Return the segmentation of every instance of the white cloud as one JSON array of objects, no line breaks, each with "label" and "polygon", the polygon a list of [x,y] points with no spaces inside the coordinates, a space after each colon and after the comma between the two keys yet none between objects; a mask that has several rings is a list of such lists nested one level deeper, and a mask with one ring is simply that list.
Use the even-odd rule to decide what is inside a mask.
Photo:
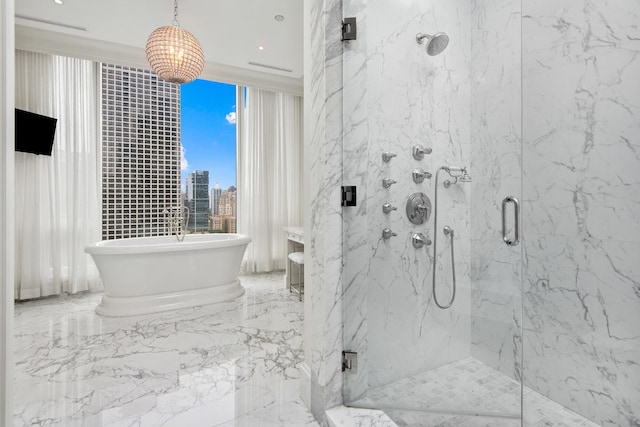
[{"label": "white cloud", "polygon": [[182,147],[181,145],[181,171],[185,171],[188,170],[189,166],[188,162],[186,158],[186,150],[183,145]]},{"label": "white cloud", "polygon": [[226,119],[229,124],[236,124],[236,112],[231,112],[226,115]]}]

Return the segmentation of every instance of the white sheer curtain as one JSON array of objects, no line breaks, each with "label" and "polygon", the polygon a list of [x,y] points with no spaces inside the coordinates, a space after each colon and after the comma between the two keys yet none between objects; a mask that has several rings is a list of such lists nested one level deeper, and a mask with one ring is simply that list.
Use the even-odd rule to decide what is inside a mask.
[{"label": "white sheer curtain", "polygon": [[101,216],[100,185],[100,141],[98,131],[98,89],[97,64],[87,61],[21,51],[16,51],[16,108],[58,118],[52,156],[45,156],[16,152],[15,167],[16,195],[16,250],[15,291],[16,299],[26,299],[68,292],[72,293],[100,286],[97,269],[84,250],[85,245],[100,240]]},{"label": "white sheer curtain", "polygon": [[238,232],[247,234],[253,239],[247,250],[242,270],[249,273],[270,271],[284,268],[286,264],[286,245],[283,228],[289,226],[300,226],[302,222],[302,177],[301,173],[303,133],[302,126],[302,101],[300,97],[250,88],[246,88],[246,106],[242,109],[242,93],[239,97],[239,128],[240,132],[238,152]]}]

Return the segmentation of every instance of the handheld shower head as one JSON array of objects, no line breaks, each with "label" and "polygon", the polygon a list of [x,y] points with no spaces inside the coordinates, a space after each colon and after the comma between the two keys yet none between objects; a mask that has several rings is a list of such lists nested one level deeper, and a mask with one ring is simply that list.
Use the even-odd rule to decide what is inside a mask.
[{"label": "handheld shower head", "polygon": [[422,44],[426,42],[425,50],[429,56],[434,56],[438,55],[444,51],[448,45],[449,41],[449,38],[447,34],[442,32],[432,35],[421,33],[416,34],[416,40],[418,44]]},{"label": "handheld shower head", "polygon": [[466,172],[466,168],[465,167],[453,166],[443,166],[442,168],[448,173],[451,175],[452,175],[452,173],[462,172]]},{"label": "handheld shower head", "polygon": [[473,181],[468,173],[466,167],[450,166],[443,166],[439,169],[441,169],[448,173],[454,180],[453,182],[446,180],[443,183],[446,189],[451,185],[460,182],[467,183]]}]

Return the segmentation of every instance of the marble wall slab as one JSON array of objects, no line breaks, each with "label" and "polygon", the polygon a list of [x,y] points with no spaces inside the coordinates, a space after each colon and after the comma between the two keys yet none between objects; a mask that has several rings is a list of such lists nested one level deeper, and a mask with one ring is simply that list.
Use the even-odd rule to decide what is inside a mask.
[{"label": "marble wall slab", "polygon": [[326,425],[325,409],[342,404],[342,381],[341,362],[342,340],[342,209],[340,205],[342,178],[342,48],[339,29],[342,18],[341,0],[318,0],[304,4],[306,49],[305,58],[305,221],[305,359],[310,369],[310,409],[318,421]]},{"label": "marble wall slab", "polygon": [[524,283],[524,324],[525,384],[602,425],[609,426],[635,426],[640,424],[640,332],[640,272],[636,263],[640,256],[640,88],[640,4],[635,0],[612,1],[523,1],[523,122],[525,270]]},{"label": "marble wall slab", "polygon": [[[442,165],[469,166],[469,117],[470,113],[469,46],[469,9],[466,1],[459,0],[445,3],[344,1],[344,16],[356,16],[358,20],[358,40],[345,43],[344,60],[344,183],[358,187],[358,206],[344,209],[345,299],[345,348],[359,353],[359,373],[345,375],[345,400],[355,400],[367,390],[467,356],[470,352],[469,225],[469,184],[457,184],[448,189],[442,188],[443,174],[440,183],[437,280],[440,299],[447,300],[451,291],[451,261],[449,243],[441,228],[447,224],[456,230],[455,250],[458,288],[456,300],[451,310],[439,310],[432,301],[431,278],[432,247],[417,250],[411,245],[412,232],[421,232],[433,239],[433,218],[421,226],[410,223],[405,214],[406,199],[414,192],[425,192],[434,203],[434,178],[414,184],[411,173],[418,166],[433,174]],[[452,41],[443,55],[430,57],[416,41],[417,32],[433,33],[445,30]],[[411,148],[418,144],[432,148],[434,152],[419,162],[412,157]],[[386,226],[398,235],[386,241],[380,235]],[[381,155],[386,151],[397,154],[389,163],[383,162]],[[382,205],[389,202],[398,210],[384,215]],[[398,182],[387,189],[383,188],[382,180],[387,177]]]},{"label": "marble wall slab", "polygon": [[[346,400],[357,398],[368,389],[469,354],[544,394],[603,425],[638,425],[640,397],[637,386],[638,337],[632,326],[638,324],[640,288],[635,260],[639,254],[639,125],[638,50],[638,3],[634,0],[618,2],[556,2],[455,1],[446,3],[345,1],[343,16],[358,16],[359,40],[340,44],[328,35],[341,19],[327,2],[314,2],[312,69],[310,76],[313,158],[310,227],[334,237],[321,236],[314,243],[311,278],[325,287],[312,299],[316,312],[313,346],[319,395],[340,391],[334,368],[340,348],[333,321],[343,309],[333,298],[338,290],[334,273],[343,267],[324,252],[337,241],[344,245],[344,348],[360,352],[360,373],[346,376]],[[460,290],[453,311],[441,312],[432,305],[429,255],[410,246],[411,231],[423,231],[433,238],[432,223],[418,227],[409,224],[402,212],[407,195],[418,190],[433,196],[433,179],[417,186],[409,174],[418,165],[432,172],[441,164],[471,165],[472,185],[441,191],[439,224],[455,227]],[[507,194],[522,197],[523,243],[515,250],[501,243],[500,203]],[[358,207],[342,210],[345,222],[339,225],[337,212],[332,210],[330,185],[339,185],[331,171],[342,160],[345,185],[358,185]],[[415,42],[415,32],[447,31],[452,41],[444,56],[428,57]],[[441,238],[438,253],[438,278],[445,292],[450,286],[448,248]],[[415,162],[408,150],[417,142],[435,149],[423,162]],[[386,242],[380,238],[384,226],[399,234]],[[379,185],[385,176],[399,181],[387,191]],[[386,217],[380,207],[387,201],[399,208]],[[384,150],[398,155],[387,165],[380,158]],[[333,54],[344,46],[344,65]],[[332,85],[333,77],[344,79],[344,88]],[[343,147],[336,143],[344,131]],[[340,236],[330,233],[343,226]]]},{"label": "marble wall slab", "polygon": [[640,249],[640,244],[633,242],[604,241],[555,235],[533,235],[526,247],[526,262],[524,340],[525,361],[524,380],[526,385],[603,426],[638,426],[640,410],[640,369],[637,362],[640,358],[638,324],[638,281],[640,270],[636,262]]},{"label": "marble wall slab", "polygon": [[[471,2],[471,82],[471,165],[474,172],[471,199],[471,281],[472,355],[489,366],[519,380],[522,376],[521,356],[522,280],[521,245],[513,247],[505,245],[502,239],[502,200],[509,195],[521,198],[522,185],[521,98],[521,67],[520,40],[521,26],[520,1],[478,1]],[[508,206],[509,237],[513,237],[513,206]]]},{"label": "marble wall slab", "polygon": [[[640,375],[633,360],[640,360],[638,336],[634,331],[639,319],[639,275],[631,259],[638,259],[640,205],[639,130],[640,85],[635,77],[640,74],[637,2],[575,2],[539,1],[522,3],[522,53],[520,49],[519,3],[475,1],[472,10],[472,144],[472,167],[483,171],[474,184],[472,194],[472,355],[516,378],[524,372],[525,384],[579,413],[603,425],[637,425],[640,412],[637,383]],[[523,197],[524,264],[519,261],[519,253],[499,244],[499,201],[509,192]],[[522,297],[518,286],[524,281],[524,366],[520,366],[519,304]]]}]

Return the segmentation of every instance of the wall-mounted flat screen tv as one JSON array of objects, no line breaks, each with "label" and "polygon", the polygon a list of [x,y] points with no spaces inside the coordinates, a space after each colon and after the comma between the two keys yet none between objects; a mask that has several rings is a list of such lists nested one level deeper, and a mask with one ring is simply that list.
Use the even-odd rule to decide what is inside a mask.
[{"label": "wall-mounted flat screen tv", "polygon": [[55,134],[57,119],[50,117],[26,111],[19,109],[15,109],[15,150],[18,151],[42,155],[51,155]]}]

